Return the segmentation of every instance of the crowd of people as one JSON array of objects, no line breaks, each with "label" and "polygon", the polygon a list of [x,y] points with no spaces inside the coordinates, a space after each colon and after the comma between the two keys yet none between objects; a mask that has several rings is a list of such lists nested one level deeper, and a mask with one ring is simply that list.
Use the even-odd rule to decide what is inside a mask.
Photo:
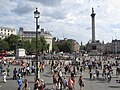
[{"label": "crowd of people", "polygon": [[[53,81],[52,82],[53,84],[51,89],[54,90],[75,90],[75,84],[78,84],[80,90],[84,90],[83,89],[85,85],[84,78],[84,72],[87,71],[88,71],[90,81],[91,80],[98,80],[102,78],[103,81],[108,82],[110,83],[113,74],[116,74],[116,77],[119,77],[120,73],[120,65],[118,61],[111,61],[98,58],[99,59],[94,58],[90,58],[88,59],[82,58],[78,64],[74,65],[71,64],[73,63],[64,63],[66,62],[61,60],[57,61],[57,60],[55,61],[53,60],[48,63],[42,62],[40,63],[39,67],[40,73],[49,72],[50,72],[50,71],[46,71],[45,67],[50,67],[51,65],[51,72],[52,77]],[[7,62],[5,63],[3,62],[0,67],[2,68],[3,82],[6,83],[7,81],[7,79],[6,78],[10,76],[10,72],[13,72],[12,76],[13,80],[16,80],[18,85],[18,90],[21,90],[22,87],[22,90],[30,90],[29,82],[30,81],[26,79],[26,76],[30,76],[31,75],[35,76],[36,72],[36,64],[32,62],[26,62],[20,61],[22,62],[18,65],[21,66],[16,68],[16,67],[12,70],[11,71],[10,66],[14,64]],[[45,79],[35,78],[34,89],[35,90],[44,90],[47,86],[45,81],[43,80]],[[115,68],[116,69],[116,73],[113,72],[113,68]],[[120,80],[119,79],[115,80],[119,83],[120,83]],[[77,78],[79,79],[76,79]]]}]

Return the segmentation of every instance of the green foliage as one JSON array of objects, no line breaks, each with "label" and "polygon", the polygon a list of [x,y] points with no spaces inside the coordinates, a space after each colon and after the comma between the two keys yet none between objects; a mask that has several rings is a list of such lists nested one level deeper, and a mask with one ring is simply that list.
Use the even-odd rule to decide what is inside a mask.
[{"label": "green foliage", "polygon": [[60,51],[58,46],[59,46],[59,44],[57,45],[54,41],[52,48],[52,51],[55,52],[59,52]]},{"label": "green foliage", "polygon": [[64,41],[63,43],[59,43],[61,42],[57,43],[57,47],[55,45],[55,49],[56,48],[58,48],[60,52],[63,51],[63,52],[67,52],[71,53],[72,51],[72,42],[68,41]]},{"label": "green foliage", "polygon": [[19,39],[19,36],[15,35],[10,35],[10,36],[5,38],[4,41],[6,41],[8,44],[10,48],[10,50],[16,50]]},{"label": "green foliage", "polygon": [[[28,52],[36,52],[36,38],[32,38],[32,40],[31,41],[27,40],[20,40],[20,37],[16,35],[9,35],[11,36],[4,38],[6,39],[1,40],[0,38],[0,50],[16,50],[18,48],[23,48]],[[38,40],[38,51],[40,52],[47,51],[49,48],[49,43],[48,45],[44,37],[40,37]]]},{"label": "green foliage", "polygon": [[8,44],[9,43],[3,40],[0,40],[0,50],[5,50],[5,51],[10,49],[10,48]]},{"label": "green foliage", "polygon": [[44,53],[42,52],[47,50],[47,43],[44,37],[40,37],[39,42],[39,49],[42,53]]},{"label": "green foliage", "polygon": [[23,47],[27,52],[31,51],[31,44],[29,40],[25,40],[27,41],[23,41]]},{"label": "green foliage", "polygon": [[52,47],[52,52],[59,52],[60,51],[58,45],[59,45],[57,41],[56,42],[56,37],[53,37],[53,38],[52,42],[53,40]]},{"label": "green foliage", "polygon": [[36,51],[36,39],[34,38],[32,38],[30,45],[31,51],[34,52]]}]

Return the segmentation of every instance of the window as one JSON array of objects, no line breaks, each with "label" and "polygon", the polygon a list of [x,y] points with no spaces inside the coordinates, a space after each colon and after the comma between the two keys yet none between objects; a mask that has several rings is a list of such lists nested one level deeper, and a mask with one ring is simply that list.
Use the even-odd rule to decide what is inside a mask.
[{"label": "window", "polygon": [[9,33],[9,30],[8,31]]}]

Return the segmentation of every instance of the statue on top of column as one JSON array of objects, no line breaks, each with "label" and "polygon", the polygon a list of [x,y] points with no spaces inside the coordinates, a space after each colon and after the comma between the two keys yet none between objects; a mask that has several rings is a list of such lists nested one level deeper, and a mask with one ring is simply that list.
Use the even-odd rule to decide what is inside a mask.
[{"label": "statue on top of column", "polygon": [[92,13],[94,13],[94,8],[92,6]]}]

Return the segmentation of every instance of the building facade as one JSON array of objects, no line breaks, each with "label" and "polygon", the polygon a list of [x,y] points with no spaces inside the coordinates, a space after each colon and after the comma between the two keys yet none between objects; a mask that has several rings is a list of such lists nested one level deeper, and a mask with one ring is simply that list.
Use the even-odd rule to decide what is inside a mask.
[{"label": "building facade", "polygon": [[112,48],[112,43],[109,43],[109,42],[105,44],[104,53],[110,53],[108,54],[113,53]]},{"label": "building facade", "polygon": [[1,27],[0,28],[0,38],[3,39],[6,37],[7,37],[13,34],[14,35],[16,35],[16,32],[14,28]]},{"label": "building facade", "polygon": [[67,40],[72,42],[72,48],[73,52],[79,52],[80,48],[80,45],[79,44],[76,40],[70,39]]},{"label": "building facade", "polygon": [[105,51],[104,49],[105,53],[112,54],[116,54],[120,53],[120,40],[114,39],[116,40],[112,40],[110,43],[106,43],[105,46]]},{"label": "building facade", "polygon": [[71,46],[72,52],[79,52],[80,48],[80,47],[79,43],[75,40],[71,39],[66,39],[66,38],[63,40],[59,40],[56,42],[62,45],[64,45],[66,42],[67,41],[71,42],[72,48]]},{"label": "building facade", "polygon": [[[95,43],[96,44],[95,47],[96,45],[96,50],[103,53],[110,54],[116,54],[120,53],[120,40],[114,39],[116,40],[112,40],[109,44],[109,42],[105,44],[103,43]],[[94,44],[93,43],[89,43],[87,44],[86,45],[86,51],[90,52],[91,49],[92,51],[92,46],[95,46],[90,44]]]},{"label": "building facade", "polygon": [[[36,31],[24,31],[23,28],[19,28],[19,35],[22,40],[30,40],[31,41],[33,37],[34,39],[36,36]],[[53,51],[52,50],[52,34],[51,36],[50,32],[46,31],[43,30],[45,29],[41,29],[41,31],[38,31],[38,37],[43,36],[45,39],[47,43],[48,45],[49,43],[49,52]]]},{"label": "building facade", "polygon": [[114,39],[116,40],[112,40],[112,50],[113,54],[115,54],[120,53],[120,40]]}]

